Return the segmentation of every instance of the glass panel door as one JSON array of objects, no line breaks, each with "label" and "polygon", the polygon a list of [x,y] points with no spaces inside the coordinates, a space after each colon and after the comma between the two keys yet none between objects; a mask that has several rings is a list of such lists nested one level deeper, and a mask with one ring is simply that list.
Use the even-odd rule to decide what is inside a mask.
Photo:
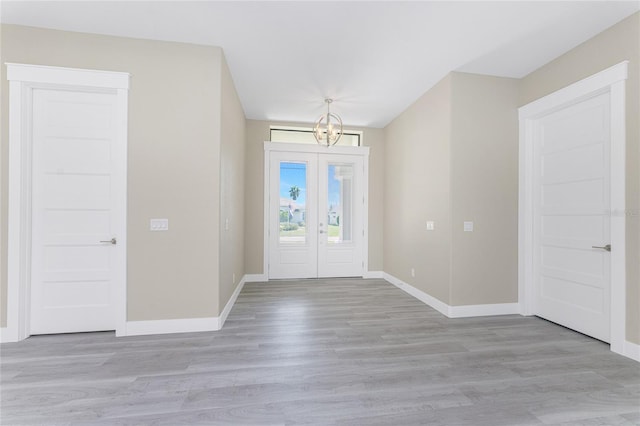
[{"label": "glass panel door", "polygon": [[269,251],[269,278],[312,278],[317,276],[317,154],[272,152],[270,159],[270,175],[269,232],[270,236]]},{"label": "glass panel door", "polygon": [[325,155],[319,154],[319,161],[319,197],[319,228],[318,276],[325,277],[362,276],[363,272],[362,255],[363,231],[363,195],[362,190],[363,162],[361,157],[348,155]]}]

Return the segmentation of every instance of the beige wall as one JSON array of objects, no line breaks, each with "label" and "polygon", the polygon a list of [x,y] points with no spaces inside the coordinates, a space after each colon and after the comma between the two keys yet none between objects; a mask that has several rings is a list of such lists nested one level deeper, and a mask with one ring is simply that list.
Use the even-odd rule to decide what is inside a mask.
[{"label": "beige wall", "polygon": [[[264,230],[264,142],[270,140],[270,126],[275,125],[306,127],[312,127],[312,124],[306,124],[286,122],[273,122],[253,120],[247,120],[246,141],[245,207],[247,212],[245,220],[245,248],[246,274],[262,274],[264,254],[263,246]],[[384,135],[382,129],[352,127],[346,126],[349,130],[363,131],[364,146],[370,146],[369,175],[369,271],[382,271],[383,263],[383,208],[384,198],[382,188],[385,174],[384,167]]]},{"label": "beige wall", "polygon": [[[452,73],[451,184],[452,246],[451,285],[451,305],[461,305],[517,302],[518,258],[518,119],[517,113],[519,80],[455,72]],[[474,221],[474,232],[463,232],[463,221]]]},{"label": "beige wall", "polygon": [[[518,123],[517,118],[518,80],[453,72],[420,98],[385,128],[385,140],[388,145],[386,155],[384,250],[384,271],[452,306],[517,302],[517,281]],[[463,232],[463,221],[474,221],[474,232]],[[435,231],[426,231],[426,221],[435,221]],[[410,276],[412,267],[415,271],[415,277]]]},{"label": "beige wall", "polygon": [[[130,72],[132,76],[129,95],[128,202],[128,320],[147,320],[207,317],[218,315],[218,263],[219,219],[221,59],[222,53],[220,48],[94,35],[8,25],[1,25],[1,63],[10,62]],[[2,326],[6,326],[6,244],[7,216],[8,88],[3,65],[0,77],[1,83],[2,130],[1,137],[2,174],[1,200],[2,252]],[[171,223],[169,232],[149,232],[149,218],[166,217]]]},{"label": "beige wall", "polygon": [[[384,271],[446,303],[450,303],[451,231],[450,164],[452,78],[447,76],[389,124],[384,130],[385,135],[384,232]],[[426,220],[435,221],[435,230],[426,232]],[[415,277],[411,277],[411,268],[415,268]]]},{"label": "beige wall", "polygon": [[246,126],[244,113],[225,59],[223,55],[222,61],[221,136],[221,146],[220,165],[221,169],[220,208],[220,293],[218,314],[222,311],[245,273],[244,258],[244,229],[245,211],[244,207],[245,157],[245,130]]},{"label": "beige wall", "polygon": [[626,84],[626,134],[627,138],[626,153],[627,161],[626,165],[627,243],[627,340],[640,344],[640,158],[640,13],[636,13],[522,79],[521,87],[520,106],[530,102],[625,60],[629,60],[629,74]]}]

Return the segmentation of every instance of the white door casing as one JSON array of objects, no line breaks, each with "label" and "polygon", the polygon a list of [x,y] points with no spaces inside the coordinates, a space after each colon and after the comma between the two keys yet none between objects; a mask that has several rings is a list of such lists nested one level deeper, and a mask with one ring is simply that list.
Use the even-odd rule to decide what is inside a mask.
[{"label": "white door casing", "polygon": [[[265,278],[305,278],[355,276],[363,276],[367,269],[367,233],[368,189],[368,147],[333,147],[329,149],[320,146],[265,142],[265,201],[264,218],[265,222],[264,263]],[[306,204],[305,237],[299,236],[295,239],[280,238],[280,226],[279,219],[274,212],[281,210],[280,165],[298,164],[306,166]],[[341,229],[339,236],[329,235],[329,208],[339,208],[344,220],[345,214],[350,218],[348,226],[332,227]],[[333,184],[340,180],[340,200],[328,200],[330,179]]]},{"label": "white door casing", "polygon": [[[519,301],[522,315],[539,315],[611,343],[611,351],[624,353],[625,337],[625,127],[625,84],[627,65],[626,61],[520,108],[519,281]],[[593,248],[611,243],[612,252]]]},{"label": "white door casing", "polygon": [[116,321],[114,293],[119,265],[115,262],[123,245],[117,245],[117,238],[123,234],[118,222],[117,213],[118,193],[112,182],[117,171],[117,94],[109,93],[34,88],[32,94],[32,201],[31,298],[30,334],[46,334],[91,331],[114,330]]},{"label": "white door casing", "polygon": [[[129,73],[88,70],[20,64],[6,64],[10,89],[9,134],[9,164],[8,259],[7,326],[2,335],[2,341],[18,341],[30,336],[32,260],[32,242],[42,243],[53,235],[40,233],[38,227],[44,223],[38,213],[33,221],[34,207],[41,206],[43,192],[49,203],[56,197],[50,197],[52,188],[34,185],[34,172],[47,166],[46,162],[34,165],[34,155],[38,156],[38,149],[34,150],[33,115],[34,94],[40,91],[77,92],[110,95],[114,105],[113,124],[113,147],[111,151],[112,175],[109,184],[113,190],[111,229],[113,236],[117,238],[117,249],[111,251],[110,261],[114,266],[111,274],[113,279],[112,300],[114,304],[115,317],[111,330],[115,327],[116,335],[124,335],[126,320],[126,199],[127,151],[127,106]],[[35,254],[36,262],[45,261],[40,252]],[[60,194],[59,202],[67,195]],[[63,172],[57,178],[65,179]],[[34,235],[33,225],[39,235]],[[32,197],[38,197],[32,205]],[[68,159],[62,158],[63,164]]]}]

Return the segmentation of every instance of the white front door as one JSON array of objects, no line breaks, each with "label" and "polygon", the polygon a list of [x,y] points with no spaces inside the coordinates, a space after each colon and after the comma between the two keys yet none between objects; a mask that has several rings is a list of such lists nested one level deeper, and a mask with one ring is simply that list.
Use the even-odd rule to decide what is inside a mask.
[{"label": "white front door", "polygon": [[362,276],[364,272],[363,258],[364,238],[364,181],[365,177],[363,156],[357,155],[331,154],[308,152],[291,152],[273,151],[269,154],[268,263],[268,276],[275,279],[292,278],[341,277]]},{"label": "white front door", "polygon": [[33,89],[32,117],[32,186],[33,190],[32,209],[31,308],[30,333],[37,334],[111,330],[116,328],[115,294],[114,283],[125,267],[117,251],[124,249],[118,242],[118,237],[124,237],[124,224],[118,221],[118,208],[122,208],[121,195],[117,193],[116,174],[123,169],[116,145],[118,124],[116,94],[65,90]]},{"label": "white front door", "polygon": [[316,154],[300,153],[272,152],[270,156],[269,237],[269,278],[312,278],[317,276],[318,237],[317,194],[318,183],[317,174],[317,158]]},{"label": "white front door", "polygon": [[318,277],[339,277],[362,276],[363,272],[363,236],[364,231],[363,220],[364,216],[363,201],[363,157],[325,154],[319,154],[319,173],[318,206],[319,216]]},{"label": "white front door", "polygon": [[[607,342],[610,338],[610,254],[606,249],[593,247],[606,247],[610,242],[610,128],[609,93],[605,93],[551,113],[537,120],[534,139],[534,201],[534,281],[535,285],[534,314]],[[624,250],[622,246],[612,250]]]}]

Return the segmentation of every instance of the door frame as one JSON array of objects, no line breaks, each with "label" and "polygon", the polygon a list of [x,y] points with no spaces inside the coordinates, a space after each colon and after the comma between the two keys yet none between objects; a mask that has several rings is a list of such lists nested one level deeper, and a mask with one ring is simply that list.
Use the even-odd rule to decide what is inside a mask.
[{"label": "door frame", "polygon": [[30,311],[31,295],[30,286],[32,226],[31,220],[32,174],[32,136],[31,132],[32,116],[31,109],[34,89],[51,89],[106,93],[116,94],[117,115],[116,152],[118,157],[114,185],[120,195],[115,214],[120,230],[118,240],[122,245],[115,262],[121,266],[116,273],[115,283],[116,335],[124,335],[126,331],[126,264],[127,160],[128,92],[129,73],[22,64],[7,63],[7,79],[9,83],[9,146],[8,201],[7,325],[2,334],[2,342],[17,342],[30,336]]},{"label": "door frame", "polygon": [[626,331],[626,307],[625,183],[625,82],[628,72],[628,60],[620,63],[519,108],[520,133],[519,138],[519,223],[518,290],[519,310],[522,315],[533,315],[535,293],[534,270],[535,261],[534,238],[534,188],[540,184],[534,178],[534,146],[537,136],[537,124],[539,119],[549,114],[580,102],[591,97],[605,93],[610,94],[610,208],[611,244],[613,248],[611,255],[610,283],[611,287],[611,324],[610,343],[611,351],[621,354],[625,353]]},{"label": "door frame", "polygon": [[369,211],[368,207],[369,191],[368,186],[370,148],[362,146],[357,147],[353,146],[335,146],[329,147],[312,144],[301,144],[272,142],[264,141],[264,197],[263,204],[264,208],[263,213],[263,272],[265,280],[269,280],[269,240],[270,198],[271,194],[270,187],[270,152],[306,153],[352,155],[363,157],[364,176],[363,183],[363,226],[364,230],[363,243],[363,276],[368,272],[368,215]]}]

